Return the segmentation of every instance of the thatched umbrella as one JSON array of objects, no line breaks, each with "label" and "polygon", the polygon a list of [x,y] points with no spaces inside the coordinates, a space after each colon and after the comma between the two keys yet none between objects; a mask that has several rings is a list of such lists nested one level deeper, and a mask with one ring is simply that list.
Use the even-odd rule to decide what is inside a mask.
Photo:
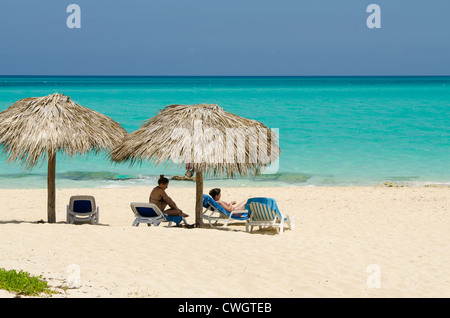
[{"label": "thatched umbrella", "polygon": [[145,160],[158,165],[166,163],[166,166],[173,165],[190,165],[196,173],[196,226],[202,227],[202,212],[203,174],[232,177],[237,174],[246,176],[259,174],[262,169],[279,157],[279,150],[276,135],[260,122],[248,119],[226,112],[216,104],[200,104],[198,105],[171,105],[160,111],[156,116],[145,121],[139,129],[125,137],[123,141],[110,152],[111,160],[118,162],[128,162],[132,165],[137,162]]},{"label": "thatched umbrella", "polygon": [[0,145],[9,162],[20,162],[28,169],[35,167],[41,158],[48,160],[48,174],[47,178],[48,192],[48,222],[53,224],[56,220],[55,211],[55,156],[58,151],[71,156],[79,154],[92,152],[96,153],[102,150],[109,150],[121,141],[126,134],[125,130],[116,122],[107,116],[76,104],[67,96],[56,93],[48,96],[21,99],[8,108],[0,113]]}]

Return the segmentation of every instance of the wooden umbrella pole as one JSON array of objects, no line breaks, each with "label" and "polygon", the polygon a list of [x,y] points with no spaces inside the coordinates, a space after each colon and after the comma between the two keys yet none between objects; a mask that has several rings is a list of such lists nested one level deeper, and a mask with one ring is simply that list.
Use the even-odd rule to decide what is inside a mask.
[{"label": "wooden umbrella pole", "polygon": [[195,209],[196,223],[196,227],[201,228],[203,227],[203,218],[202,214],[203,206],[203,176],[202,171],[196,171],[196,205]]},{"label": "wooden umbrella pole", "polygon": [[55,153],[49,153],[48,156],[48,174],[47,178],[48,196],[48,204],[47,208],[48,216],[48,222],[51,223],[55,223],[56,221],[55,206],[55,174],[56,158]]}]

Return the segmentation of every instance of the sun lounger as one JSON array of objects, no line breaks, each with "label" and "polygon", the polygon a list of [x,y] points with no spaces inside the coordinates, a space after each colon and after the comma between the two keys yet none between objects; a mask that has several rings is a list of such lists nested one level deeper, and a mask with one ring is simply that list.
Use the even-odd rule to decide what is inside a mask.
[{"label": "sun lounger", "polygon": [[219,221],[223,222],[222,227],[227,227],[228,223],[233,221],[242,222],[246,222],[248,219],[248,215],[247,210],[233,211],[231,213],[227,211],[209,195],[203,194],[203,206],[205,209],[203,213],[203,219],[209,222],[210,227],[214,227]]},{"label": "sun lounger", "polygon": [[99,224],[99,207],[96,205],[94,196],[83,195],[71,196],[67,208],[66,223],[73,224],[75,221],[80,222],[90,222],[93,224]]},{"label": "sun lounger", "polygon": [[187,224],[186,220],[181,216],[169,216],[161,211],[155,204],[151,203],[144,203],[132,202],[130,205],[132,210],[135,215],[135,219],[131,226],[139,226],[140,223],[145,223],[149,226],[153,224],[154,226],[158,226],[162,222],[169,222],[167,227],[171,227],[173,221],[177,224],[181,223],[183,221],[186,226]]},{"label": "sun lounger", "polygon": [[246,208],[249,212],[249,219],[246,225],[246,231],[250,230],[251,231],[253,230],[253,226],[260,226],[260,228],[267,226],[271,226],[276,227],[278,233],[283,233],[284,226],[287,225],[290,229],[294,229],[294,218],[289,216],[283,215],[280,212],[278,208],[275,200],[270,198],[252,198],[247,201]]}]

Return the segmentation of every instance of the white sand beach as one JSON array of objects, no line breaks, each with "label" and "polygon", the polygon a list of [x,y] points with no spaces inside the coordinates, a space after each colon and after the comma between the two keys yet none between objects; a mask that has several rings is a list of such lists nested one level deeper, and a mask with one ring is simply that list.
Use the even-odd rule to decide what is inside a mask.
[{"label": "white sand beach", "polygon": [[[289,188],[222,188],[222,199],[240,201],[250,197],[263,196],[275,198],[282,213],[295,217],[295,228],[278,235],[272,229],[247,233],[244,225],[233,225],[226,229],[192,229],[145,226],[131,227],[134,217],[130,207],[130,201],[147,202],[151,188],[67,189],[56,189],[56,224],[37,223],[40,219],[47,220],[46,204],[47,190],[0,190],[0,267],[26,271],[34,275],[40,275],[48,281],[50,286],[61,292],[51,297],[314,297],[450,297],[450,188],[442,187],[294,187]],[[66,208],[70,195],[85,194],[94,195],[100,208],[100,225],[81,224],[75,225],[65,224]],[[189,223],[194,223],[195,188],[168,188],[168,193],[186,213],[190,214]],[[66,289],[68,281],[76,268],[80,269],[80,287]],[[0,290],[0,297],[15,297],[12,293]]]}]

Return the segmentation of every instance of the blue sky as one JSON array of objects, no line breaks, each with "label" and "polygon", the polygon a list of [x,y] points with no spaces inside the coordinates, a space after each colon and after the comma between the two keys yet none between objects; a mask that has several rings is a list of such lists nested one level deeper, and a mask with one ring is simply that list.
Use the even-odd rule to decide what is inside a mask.
[{"label": "blue sky", "polygon": [[[300,76],[343,75],[450,75],[450,0],[444,0],[238,0],[70,0],[0,0],[0,75],[256,75],[296,75]],[[379,4],[381,11],[381,29],[369,29],[366,24],[368,4]],[[81,7],[81,29],[69,29],[65,23],[69,15],[66,11],[67,6],[73,3]]]}]

